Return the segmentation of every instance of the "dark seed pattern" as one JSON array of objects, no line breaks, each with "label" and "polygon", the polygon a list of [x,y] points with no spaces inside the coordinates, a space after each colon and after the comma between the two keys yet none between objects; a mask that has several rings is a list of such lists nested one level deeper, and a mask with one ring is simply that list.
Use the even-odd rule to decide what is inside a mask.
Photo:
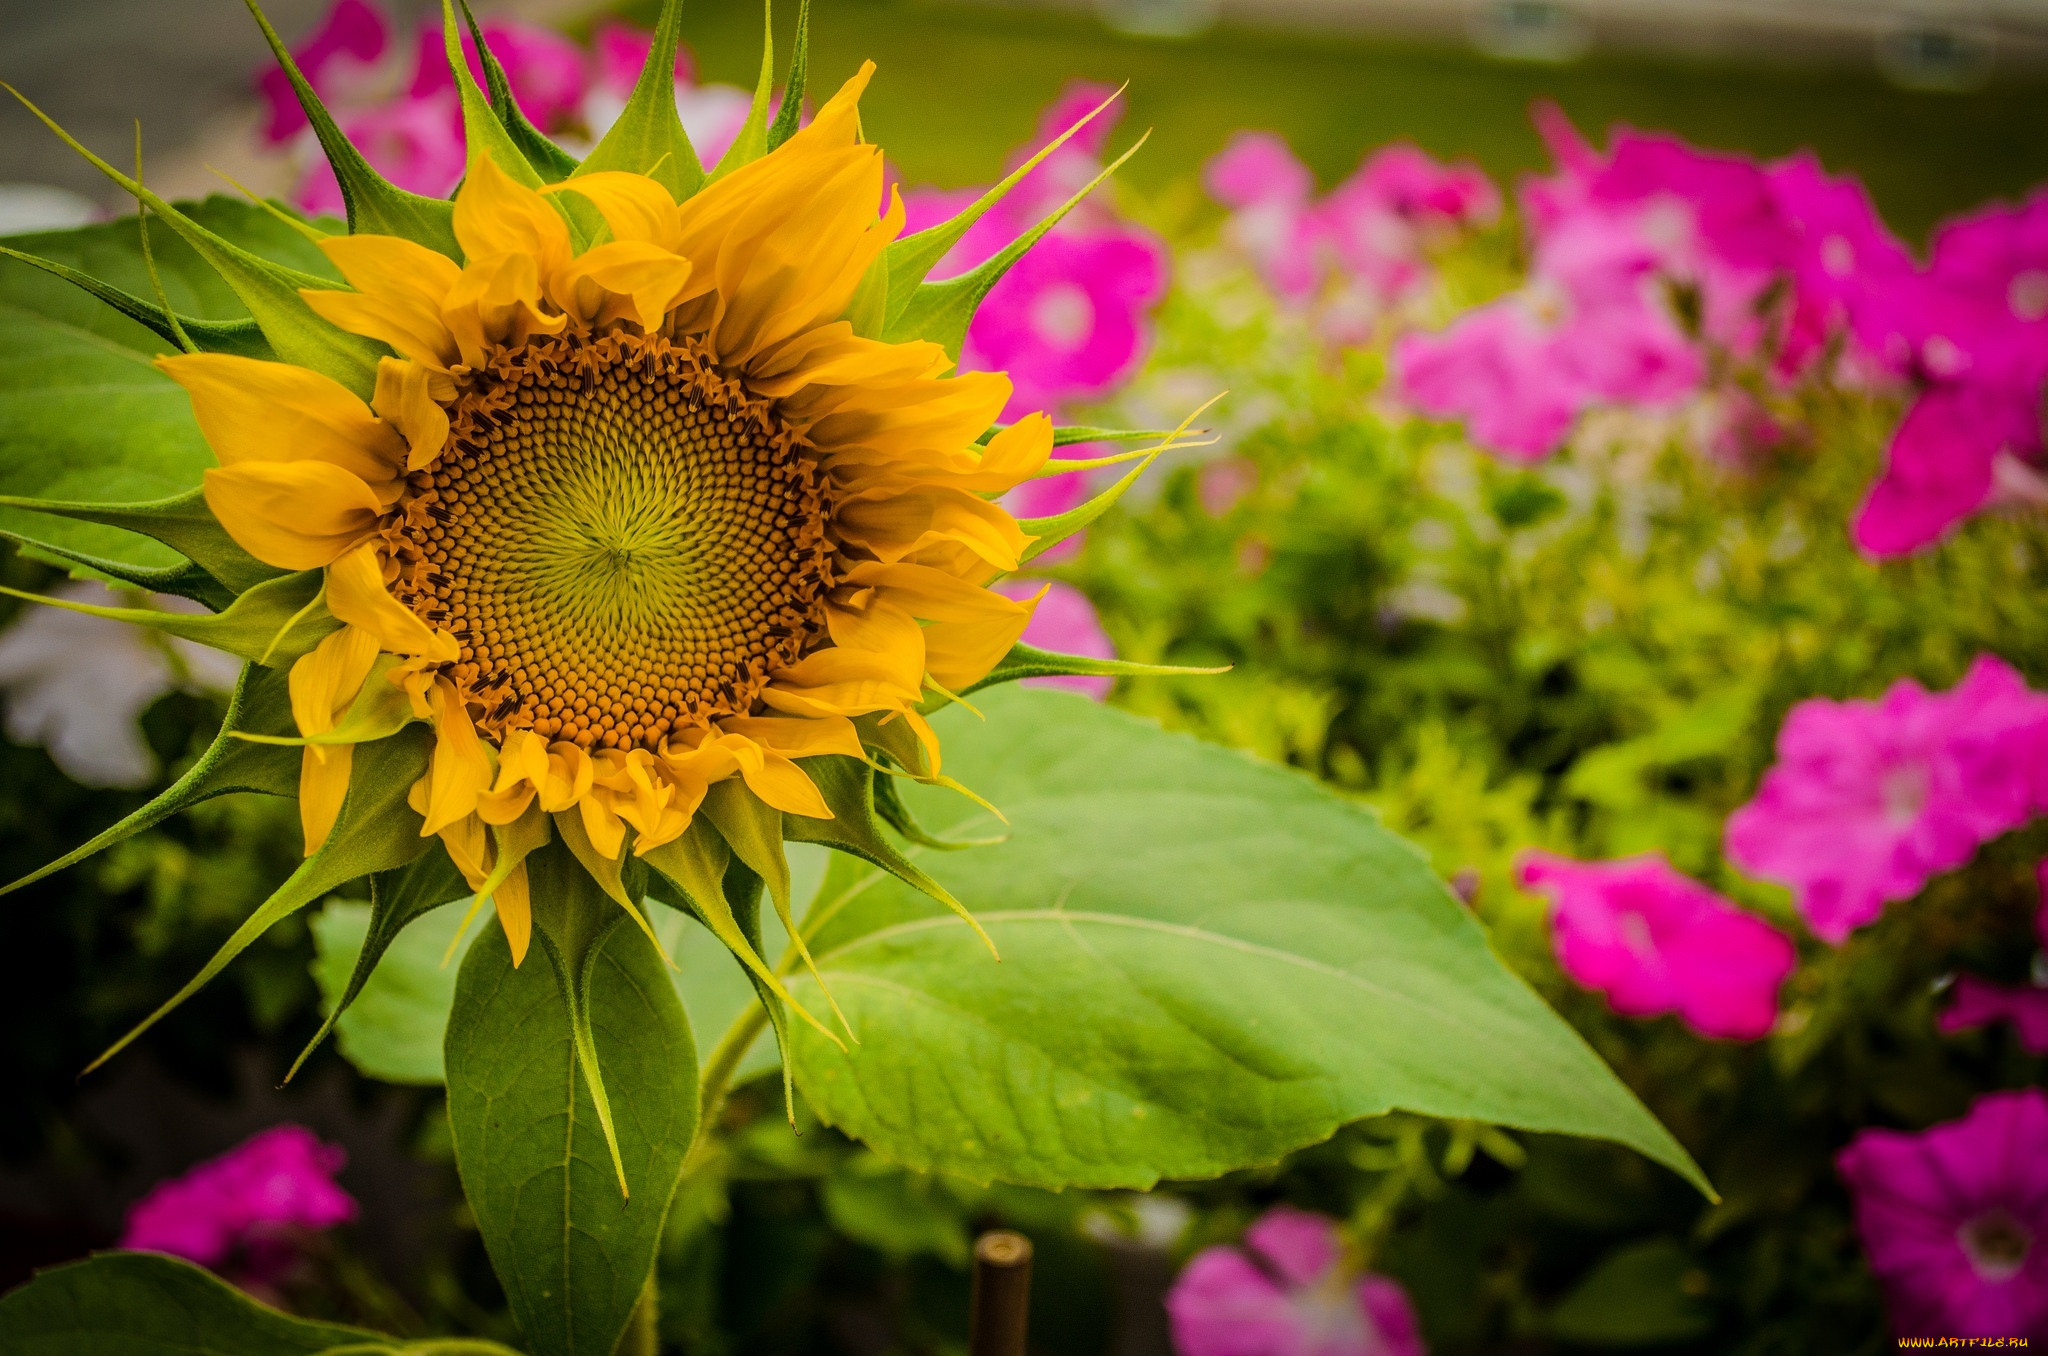
[{"label": "dark seed pattern", "polygon": [[459,658],[445,668],[482,730],[497,737],[520,727],[588,748],[656,748],[675,730],[750,711],[772,673],[793,663],[822,639],[833,557],[827,482],[803,442],[686,340],[615,333],[541,337],[495,355],[450,407],[450,440],[435,465],[413,475],[385,530],[399,600],[460,643]]}]

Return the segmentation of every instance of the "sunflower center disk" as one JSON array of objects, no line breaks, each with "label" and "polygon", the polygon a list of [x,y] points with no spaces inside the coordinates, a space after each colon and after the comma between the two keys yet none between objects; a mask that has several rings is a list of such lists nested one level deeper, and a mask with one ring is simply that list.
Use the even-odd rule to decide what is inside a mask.
[{"label": "sunflower center disk", "polygon": [[525,728],[587,747],[655,747],[675,729],[747,711],[773,671],[794,662],[821,635],[831,553],[823,476],[786,428],[683,341],[615,334],[540,339],[498,355],[451,411],[450,444],[432,470],[413,476],[393,533],[402,571],[396,595],[463,646],[449,672],[487,732]]}]

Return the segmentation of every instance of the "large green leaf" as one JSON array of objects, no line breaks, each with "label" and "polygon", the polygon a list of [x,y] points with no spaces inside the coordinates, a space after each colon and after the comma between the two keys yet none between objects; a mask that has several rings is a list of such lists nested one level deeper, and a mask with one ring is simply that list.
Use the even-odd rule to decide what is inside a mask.
[{"label": "large green leaf", "polygon": [[[459,977],[446,1042],[450,1121],[463,1187],[508,1300],[533,1356],[610,1356],[647,1279],[697,1116],[696,1058],[688,1022],[657,950],[595,886],[575,894],[567,885],[583,872],[557,844],[528,858],[533,889],[534,945],[516,969],[501,928],[488,927],[471,947]],[[581,1067],[592,1051],[600,1062],[617,1146],[616,1164],[601,1132],[590,1069]],[[579,1005],[587,1015],[587,1039],[574,1033]]]},{"label": "large green leaf", "polygon": [[[194,488],[214,459],[200,434],[184,391],[150,366],[151,357],[172,347],[114,308],[58,278],[19,261],[0,258],[0,494],[67,501],[122,503],[164,499]],[[141,257],[139,228],[131,218],[71,231],[9,238],[8,246],[78,269],[143,298],[155,295]],[[0,530],[143,568],[174,567],[181,557],[156,541],[113,527],[0,507]],[[310,241],[252,204],[216,197],[184,206],[194,220],[251,251],[302,271],[332,277],[334,272]],[[166,295],[179,312],[222,321],[247,317],[247,309],[190,246],[160,220],[151,219],[151,246]]]},{"label": "large green leaf", "polygon": [[[917,892],[881,874],[813,908],[813,953],[862,1043],[843,1052],[800,1027],[792,1033],[798,1084],[822,1118],[913,1167],[1042,1186],[1144,1187],[1163,1177],[1198,1178],[1275,1160],[1352,1120],[1393,1110],[1614,1139],[1705,1185],[1691,1159],[1578,1037],[1490,952],[1483,931],[1428,870],[1421,855],[1364,811],[1301,775],[1175,734],[1069,694],[1012,689],[986,697],[986,721],[942,715],[946,770],[991,799],[1010,819],[1005,843],[948,855],[933,868],[982,921],[1003,955],[998,964],[970,930]],[[909,787],[919,818],[957,837],[985,837],[1003,826],[966,800]]]},{"label": "large green leaf", "polygon": [[437,1084],[444,1080],[443,1043],[464,944],[474,937],[470,910],[441,907],[467,892],[444,852],[425,855],[410,867],[373,877],[373,902],[331,901],[312,922],[316,951],[313,972],[329,1016],[306,1051],[308,1055],[330,1028],[336,1032],[341,1054],[363,1074],[396,1083]]},{"label": "large green leaf", "polygon": [[[190,1262],[155,1253],[107,1253],[40,1272],[31,1282],[0,1298],[0,1351],[9,1356],[285,1356],[344,1348],[363,1354],[397,1350],[397,1341],[366,1330],[294,1317],[263,1305]],[[469,1350],[478,1353],[503,1349],[479,1343]]]}]

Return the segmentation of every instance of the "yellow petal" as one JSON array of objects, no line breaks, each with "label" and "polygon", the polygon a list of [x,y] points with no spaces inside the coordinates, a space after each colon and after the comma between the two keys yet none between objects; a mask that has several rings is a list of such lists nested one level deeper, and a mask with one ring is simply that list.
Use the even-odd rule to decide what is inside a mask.
[{"label": "yellow petal", "polygon": [[309,747],[303,750],[299,794],[299,805],[305,853],[309,857],[324,844],[337,821],[348,788],[354,746],[340,745],[323,750]]},{"label": "yellow petal", "polygon": [[449,420],[445,409],[431,397],[433,373],[420,364],[386,357],[380,360],[371,408],[406,439],[409,448],[405,469],[410,473],[428,468],[439,456],[448,438]]},{"label": "yellow petal", "polygon": [[300,295],[317,314],[345,330],[385,342],[403,357],[444,370],[458,359],[456,345],[441,317],[441,305],[461,274],[461,266],[434,250],[398,237],[368,234],[328,236],[318,243],[354,289],[354,293],[323,289],[304,289]]},{"label": "yellow petal", "polygon": [[[293,664],[288,680],[291,708],[300,735],[310,737],[330,732],[357,696],[377,657],[378,646],[374,636],[347,624],[327,637]],[[330,755],[339,747],[308,746],[308,756]]]},{"label": "yellow petal", "polygon": [[261,561],[292,571],[325,566],[374,531],[386,501],[359,477],[328,462],[246,462],[230,467],[208,469],[203,475],[204,496],[209,509],[233,539]]},{"label": "yellow petal", "polygon": [[999,570],[1015,570],[1022,551],[1031,539],[1003,508],[963,491],[944,487],[920,486],[898,491],[863,491],[842,502],[835,519],[843,537],[867,548],[884,563],[896,563],[926,547],[949,542],[959,544]]},{"label": "yellow petal", "polygon": [[369,483],[393,479],[405,453],[400,438],[361,399],[328,376],[289,364],[215,353],[160,356],[154,364],[188,391],[200,427],[221,465],[309,461],[327,462]]},{"label": "yellow petal", "polygon": [[505,933],[515,968],[521,965],[529,947],[532,929],[529,881],[525,861],[520,861],[492,895],[498,919]]},{"label": "yellow petal", "polygon": [[479,799],[491,784],[493,773],[490,752],[476,733],[472,721],[452,685],[444,678],[435,681],[432,703],[436,740],[429,765],[422,837],[440,832],[460,820],[474,819]]},{"label": "yellow petal", "polygon": [[454,201],[453,230],[469,264],[465,274],[479,262],[510,254],[535,260],[543,276],[550,275],[569,257],[571,245],[565,220],[541,194],[513,180],[495,165],[488,152],[479,152],[471,162],[468,173]]},{"label": "yellow petal", "polygon": [[437,662],[453,662],[460,652],[453,636],[435,630],[393,596],[386,587],[382,552],[377,542],[367,541],[328,565],[325,601],[330,612],[338,619],[373,636],[379,648],[394,654],[426,657]]},{"label": "yellow petal", "polygon": [[673,252],[679,242],[678,207],[662,185],[649,177],[621,171],[605,171],[573,177],[542,189],[543,194],[561,191],[573,192],[589,200],[605,220],[615,241],[648,243]]},{"label": "yellow petal", "polygon": [[851,721],[841,716],[810,719],[775,717],[729,717],[718,723],[724,733],[742,736],[765,749],[793,759],[832,754],[839,754],[859,758],[864,756],[858,734]]},{"label": "yellow petal", "polygon": [[456,342],[463,363],[480,368],[493,345],[516,345],[535,335],[558,333],[567,325],[566,316],[543,311],[543,278],[552,277],[554,270],[532,255],[504,254],[473,261],[444,302],[442,316]]},{"label": "yellow petal", "polygon": [[691,273],[691,262],[657,246],[640,242],[612,242],[596,246],[571,262],[558,274],[551,294],[558,305],[585,324],[595,326],[626,318],[648,331],[659,328],[670,308],[682,293]]},{"label": "yellow petal", "polygon": [[1008,607],[991,607],[979,618],[936,622],[925,628],[926,668],[934,682],[956,694],[981,679],[1000,662],[1020,638],[1045,590],[1024,604],[1000,598]]}]

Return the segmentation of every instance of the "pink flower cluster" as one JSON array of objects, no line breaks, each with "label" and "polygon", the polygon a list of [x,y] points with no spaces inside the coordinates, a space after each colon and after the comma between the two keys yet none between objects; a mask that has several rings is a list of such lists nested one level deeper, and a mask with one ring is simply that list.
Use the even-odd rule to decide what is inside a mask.
[{"label": "pink flower cluster", "polygon": [[272,1285],[288,1273],[299,1254],[293,1234],[327,1229],[356,1218],[357,1203],[332,1180],[347,1161],[343,1149],[324,1143],[302,1125],[284,1124],[262,1131],[233,1149],[151,1189],[129,1212],[120,1248],[166,1252],[217,1270],[232,1270],[236,1277],[256,1285]]},{"label": "pink flower cluster", "polygon": [[1883,1130],[1863,1130],[1838,1157],[1837,1164],[1854,1197],[1857,1224],[1873,1269],[1886,1286],[1894,1329],[1899,1337],[2048,1338],[2048,1153],[2048,1098],[2038,1088],[1981,1096],[1965,1117],[1915,1135]]},{"label": "pink flower cluster", "polygon": [[1674,870],[1660,853],[1607,862],[1581,862],[1541,852],[1529,852],[1517,864],[1521,884],[1551,897],[1553,946],[1561,968],[1577,985],[1604,993],[1614,1012],[1640,1018],[1672,1012],[1701,1036],[1753,1041],[1767,1034],[1776,1022],[1778,989],[1797,964],[1794,946],[1783,934],[1696,881]]},{"label": "pink flower cluster", "polygon": [[1318,201],[1313,176],[1281,138],[1265,132],[1240,132],[1206,165],[1205,182],[1211,196],[1233,209],[1225,234],[1252,261],[1275,293],[1292,304],[1320,303],[1322,329],[1333,340],[1353,342],[1368,338],[1378,320],[1427,289],[1430,252],[1463,229],[1497,221],[1501,205],[1497,188],[1476,165],[1445,165],[1408,143],[1390,144],[1370,154],[1350,176]]},{"label": "pink flower cluster", "polygon": [[[373,167],[404,190],[445,198],[460,180],[466,165],[459,104],[438,20],[425,21],[409,42],[395,42],[393,20],[371,0],[336,0],[317,30],[292,53],[342,130]],[[570,142],[598,137],[621,112],[652,42],[648,34],[610,19],[599,26],[588,51],[551,29],[511,19],[493,18],[481,23],[486,41],[501,65],[522,112],[541,130]],[[306,167],[296,195],[300,205],[313,212],[339,212],[344,204],[332,171],[312,143],[307,121],[282,70],[271,67],[257,81],[269,112],[263,136],[271,145],[296,144]],[[694,86],[687,54],[678,53],[678,109],[701,159],[712,164],[736,134],[750,104],[748,93],[726,85]],[[467,30],[462,41],[471,71],[482,83],[482,66]]]},{"label": "pink flower cluster", "polygon": [[[1169,274],[1168,252],[1158,238],[1120,218],[1099,193],[1085,200],[1017,261],[989,293],[970,325],[962,349],[962,368],[1007,372],[1015,386],[1004,417],[1045,409],[1057,419],[1073,405],[1104,398],[1135,373],[1150,342],[1149,312],[1164,295]],[[933,278],[956,276],[991,258],[1088,184],[1103,168],[1102,154],[1122,110],[1114,105],[1098,114],[1030,173],[970,229],[933,269]],[[1116,92],[1110,88],[1081,81],[1071,86],[1043,112],[1034,146],[1041,146],[1073,127]],[[1014,493],[1007,505],[1022,517],[1056,514],[1077,505],[1086,489],[1077,473],[1029,482]],[[942,223],[975,201],[984,189],[917,189],[904,194],[907,235]],[[1013,168],[1031,157],[1028,149],[1012,157]],[[1074,447],[1067,455],[1093,455],[1088,447]]]},{"label": "pink flower cluster", "polygon": [[1534,461],[1557,449],[1585,410],[1604,404],[1668,410],[1701,391],[1716,354],[1760,362],[1781,378],[1798,374],[1823,356],[1831,340],[1861,313],[1872,290],[1911,271],[1910,256],[1885,228],[1857,182],[1829,177],[1808,154],[1765,167],[1745,158],[1699,150],[1674,137],[1618,128],[1605,155],[1587,143],[1555,107],[1539,104],[1535,119],[1558,165],[1553,175],[1524,182],[1519,200],[1532,254],[1527,283],[1508,296],[1466,314],[1440,333],[1405,335],[1395,351],[1396,376],[1407,399],[1428,414],[1466,419],[1475,441],[1511,459]]},{"label": "pink flower cluster", "polygon": [[1835,944],[1880,915],[1886,903],[1912,897],[1932,876],[1964,864],[1981,844],[2048,810],[2048,696],[2033,692],[2011,667],[1993,656],[1981,656],[1954,690],[1932,694],[1911,680],[1900,680],[1877,701],[1806,700],[1790,710],[1777,736],[1777,758],[1752,800],[1730,816],[1724,830],[1728,859],[1750,874],[1787,885],[1814,933]]},{"label": "pink flower cluster", "polygon": [[1179,1356],[1427,1356],[1413,1312],[1400,1284],[1382,1275],[1360,1274],[1345,1266],[1336,1226],[1326,1217],[1281,1206],[1267,1211],[1245,1233],[1243,1248],[1210,1247],[1190,1259],[1165,1299],[1173,1338]]}]

